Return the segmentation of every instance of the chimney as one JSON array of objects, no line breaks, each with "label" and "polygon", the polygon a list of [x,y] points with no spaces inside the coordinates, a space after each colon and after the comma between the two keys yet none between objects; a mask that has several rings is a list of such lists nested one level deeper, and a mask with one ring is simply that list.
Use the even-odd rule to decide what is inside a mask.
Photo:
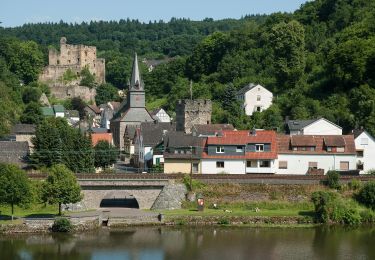
[{"label": "chimney", "polygon": [[250,129],[250,135],[252,136],[256,136],[256,130],[254,127],[251,131]]}]

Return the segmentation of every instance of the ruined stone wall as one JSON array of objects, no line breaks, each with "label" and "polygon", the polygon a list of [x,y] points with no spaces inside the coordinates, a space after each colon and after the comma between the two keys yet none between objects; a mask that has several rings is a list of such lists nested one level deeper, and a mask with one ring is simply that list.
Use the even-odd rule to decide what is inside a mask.
[{"label": "ruined stone wall", "polygon": [[177,131],[184,131],[187,133],[191,133],[191,129],[193,125],[198,124],[211,124],[212,105],[211,100],[178,100],[176,107],[176,127]]},{"label": "ruined stone wall", "polygon": [[97,51],[95,46],[76,45],[66,44],[66,38],[62,37],[60,41],[60,51],[53,49],[49,49],[49,65],[45,67],[42,73],[38,79],[42,81],[48,83],[54,83],[62,77],[66,70],[70,69],[79,76],[79,74],[83,68],[87,66],[91,74],[92,74],[96,77],[96,81],[101,84],[105,82],[105,59],[97,59]]},{"label": "ruined stone wall", "polygon": [[76,97],[79,97],[86,101],[94,101],[95,99],[96,93],[96,89],[83,86],[76,85],[70,86],[66,86],[62,84],[55,84],[51,86],[50,85],[51,95],[52,95],[59,99],[64,99]]}]

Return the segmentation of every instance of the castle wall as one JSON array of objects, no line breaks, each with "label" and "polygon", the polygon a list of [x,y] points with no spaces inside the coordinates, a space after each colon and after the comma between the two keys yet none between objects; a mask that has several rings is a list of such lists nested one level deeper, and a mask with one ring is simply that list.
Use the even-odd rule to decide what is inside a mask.
[{"label": "castle wall", "polygon": [[176,131],[184,131],[187,133],[191,133],[191,129],[193,125],[198,124],[211,124],[212,104],[210,100],[178,100],[176,107]]},{"label": "castle wall", "polygon": [[59,99],[66,99],[75,97],[79,97],[86,101],[94,101],[95,99],[96,93],[96,89],[94,88],[90,88],[83,86],[76,85],[72,86],[66,86],[62,84],[55,84],[51,86],[50,85],[51,95],[52,95]]}]

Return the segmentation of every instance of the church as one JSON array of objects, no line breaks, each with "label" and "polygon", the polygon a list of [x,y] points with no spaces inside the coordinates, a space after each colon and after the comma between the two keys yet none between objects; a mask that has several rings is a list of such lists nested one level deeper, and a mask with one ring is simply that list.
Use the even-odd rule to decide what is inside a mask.
[{"label": "church", "polygon": [[135,54],[133,64],[131,79],[127,96],[125,100],[121,104],[119,109],[112,119],[110,123],[110,128],[113,135],[114,144],[121,150],[124,150],[124,136],[125,130],[127,126],[139,126],[143,122],[150,122],[155,121],[150,114],[146,109],[145,104],[145,93],[144,84],[141,78],[138,61],[137,54]]}]

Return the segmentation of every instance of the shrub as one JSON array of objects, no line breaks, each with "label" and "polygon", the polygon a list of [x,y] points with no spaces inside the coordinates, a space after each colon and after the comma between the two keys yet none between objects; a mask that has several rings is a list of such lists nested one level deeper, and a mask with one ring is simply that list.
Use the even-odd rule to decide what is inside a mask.
[{"label": "shrub", "polygon": [[360,180],[356,179],[352,179],[348,184],[349,188],[352,190],[359,190],[357,189],[361,188],[362,184]]},{"label": "shrub", "polygon": [[57,220],[56,218],[52,226],[52,231],[55,232],[68,232],[72,231],[73,227],[70,220],[66,218],[58,218]]},{"label": "shrub", "polygon": [[375,175],[375,169],[368,169],[370,170],[366,171],[366,174],[373,175]]},{"label": "shrub", "polygon": [[189,175],[185,175],[183,179],[183,182],[189,191],[194,191],[192,190],[200,189],[206,186],[205,184],[197,180],[191,179],[191,176]]},{"label": "shrub", "polygon": [[314,204],[315,208],[315,221],[323,223],[338,223],[350,225],[357,225],[361,223],[361,217],[358,211],[355,206],[350,203],[345,202],[334,192],[319,191],[312,194],[312,200]]},{"label": "shrub", "polygon": [[359,191],[359,193],[355,196],[357,201],[365,206],[373,209],[374,211],[375,207],[375,181],[370,181],[363,185],[363,186]]},{"label": "shrub", "polygon": [[221,218],[218,222],[219,225],[229,225],[230,223],[230,221],[226,218]]},{"label": "shrub", "polygon": [[339,179],[340,177],[339,173],[335,171],[328,171],[327,174],[327,184],[330,188],[335,189],[339,189],[340,187]]},{"label": "shrub", "polygon": [[374,223],[375,221],[375,215],[374,211],[370,210],[370,209],[366,210],[365,210],[360,213],[361,219],[363,223]]}]

